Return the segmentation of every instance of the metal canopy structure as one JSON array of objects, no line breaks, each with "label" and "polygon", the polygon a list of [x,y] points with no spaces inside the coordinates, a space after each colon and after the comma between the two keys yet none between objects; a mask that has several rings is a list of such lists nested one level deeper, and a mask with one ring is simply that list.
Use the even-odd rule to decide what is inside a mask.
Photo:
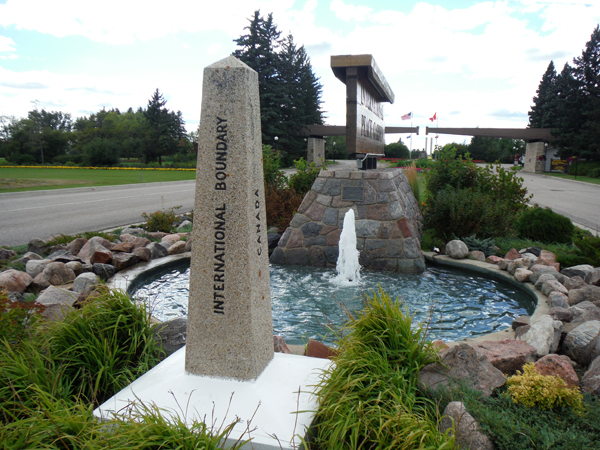
[{"label": "metal canopy structure", "polygon": [[515,139],[521,139],[529,142],[536,141],[550,141],[559,139],[551,135],[553,130],[548,128],[461,128],[442,128],[426,127],[425,135],[432,134],[461,135],[470,136],[489,137]]},{"label": "metal canopy structure", "polygon": [[[310,125],[301,130],[301,135],[307,137],[342,136],[346,136],[346,126],[340,125]],[[385,134],[408,133],[414,133],[419,135],[419,127],[391,127],[385,126]]]}]

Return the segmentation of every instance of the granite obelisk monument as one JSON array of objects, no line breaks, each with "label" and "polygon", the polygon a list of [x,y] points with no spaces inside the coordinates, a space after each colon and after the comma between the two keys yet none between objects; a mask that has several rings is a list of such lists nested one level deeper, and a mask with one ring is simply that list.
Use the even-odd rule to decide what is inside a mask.
[{"label": "granite obelisk monument", "polygon": [[257,73],[234,57],[230,56],[205,68],[198,150],[192,257],[191,261],[186,360],[185,368],[191,374],[245,380],[255,379],[273,358],[273,338],[269,275],[266,219],[262,159],[260,108]]}]

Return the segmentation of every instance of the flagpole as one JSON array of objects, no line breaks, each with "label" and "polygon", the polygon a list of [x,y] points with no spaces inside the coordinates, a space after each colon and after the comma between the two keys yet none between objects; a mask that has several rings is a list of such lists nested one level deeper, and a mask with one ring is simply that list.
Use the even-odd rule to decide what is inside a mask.
[{"label": "flagpole", "polygon": [[[412,130],[411,130],[410,137],[410,150],[409,159],[412,159]],[[413,123],[412,118],[413,117],[412,112],[410,113],[411,119],[411,128],[412,128]]]}]

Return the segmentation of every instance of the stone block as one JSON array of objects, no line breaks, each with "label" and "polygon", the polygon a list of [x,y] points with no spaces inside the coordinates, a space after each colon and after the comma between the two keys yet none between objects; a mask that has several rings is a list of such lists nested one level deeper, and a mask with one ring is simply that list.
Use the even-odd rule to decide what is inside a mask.
[{"label": "stone block", "polygon": [[324,215],[326,207],[323,205],[315,201],[312,204],[305,212],[305,215],[314,221],[321,221]]},{"label": "stone block", "polygon": [[300,229],[304,238],[312,237],[315,236],[319,236],[322,226],[322,225],[314,222],[311,222],[304,224]]},{"label": "stone block", "polygon": [[355,222],[356,226],[356,232],[357,238],[376,238],[379,228],[380,222],[375,220],[358,220]]},{"label": "stone block", "polygon": [[321,267],[326,266],[327,262],[327,258],[324,251],[323,246],[313,246],[308,248],[308,254],[309,264],[312,266],[317,266]]},{"label": "stone block", "polygon": [[309,261],[308,250],[305,248],[292,248],[294,249],[289,249],[285,252],[286,264],[291,265],[298,265],[305,266],[309,265],[310,259]]},{"label": "stone block", "polygon": [[403,238],[409,238],[413,237],[413,234],[409,223],[407,219],[405,218],[400,218],[396,223],[401,234]]}]

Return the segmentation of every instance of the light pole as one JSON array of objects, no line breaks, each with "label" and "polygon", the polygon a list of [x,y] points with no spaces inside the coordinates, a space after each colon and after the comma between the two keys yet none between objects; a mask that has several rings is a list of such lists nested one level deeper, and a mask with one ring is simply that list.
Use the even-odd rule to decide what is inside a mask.
[{"label": "light pole", "polygon": [[335,164],[336,150],[336,143],[334,140],[333,144],[333,148],[332,152],[333,156],[333,161]]},{"label": "light pole", "polygon": [[278,136],[275,136],[274,139],[275,143],[276,151],[278,151],[278,138],[279,140]]}]

